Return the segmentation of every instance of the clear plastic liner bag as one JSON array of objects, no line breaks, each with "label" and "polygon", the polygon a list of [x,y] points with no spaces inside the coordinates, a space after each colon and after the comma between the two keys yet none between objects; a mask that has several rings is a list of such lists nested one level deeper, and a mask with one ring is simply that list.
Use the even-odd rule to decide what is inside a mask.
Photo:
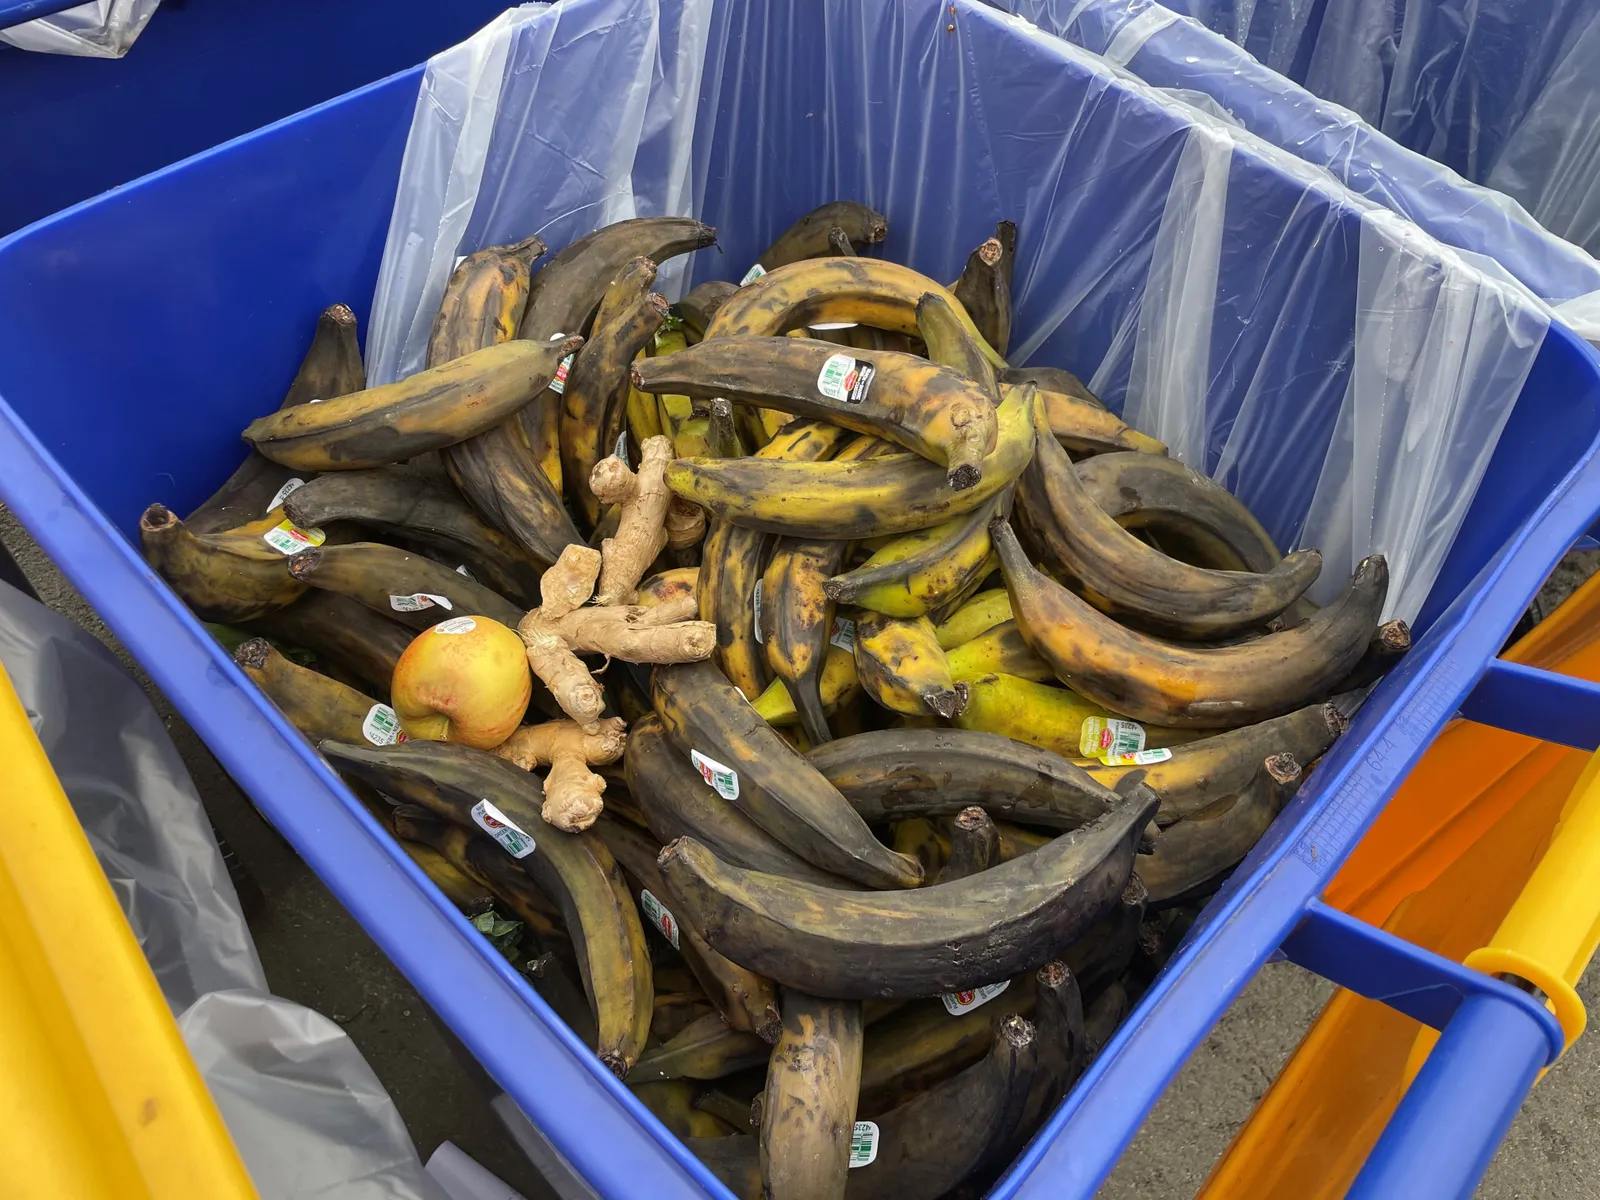
[{"label": "clear plastic liner bag", "polygon": [[[503,60],[463,111],[428,102],[449,63],[431,65],[411,132],[371,323],[390,364],[419,363],[437,293],[459,253],[548,230],[552,249],[633,208],[551,203],[528,188],[583,184],[585,197],[648,196],[693,146],[691,185],[679,209],[717,227],[721,249],[693,257],[690,280],[739,279],[767,243],[800,214],[833,198],[860,199],[889,217],[883,254],[947,281],[1001,218],[1019,225],[1011,359],[1065,366],[1087,380],[1113,409],[1242,496],[1282,545],[1325,549],[1321,597],[1336,592],[1365,554],[1387,553],[1392,576],[1387,615],[1416,618],[1439,572],[1550,322],[1548,309],[1504,271],[1488,271],[1342,185],[1334,176],[1025,21],[966,0],[936,23],[909,21],[897,4],[835,0],[810,5],[611,0],[568,15],[561,7],[523,17]],[[678,36],[683,78],[701,78],[696,112],[683,112],[685,90],[645,85],[637,41],[692,27],[710,9],[706,37]],[[583,111],[606,131],[609,173],[574,171],[576,134],[562,117]],[[582,68],[602,83],[573,84],[571,43],[599,25],[627,29],[640,29]],[[490,148],[480,171],[460,170],[462,136],[450,158],[423,152],[465,127]],[[632,157],[610,140],[643,92]],[[441,59],[478,59],[502,32],[494,28]],[[672,128],[670,155],[643,153],[642,130]],[[533,109],[518,98],[558,90],[562,101]],[[1019,70],[1017,31],[1030,57]]]},{"label": "clear plastic liner bag", "polygon": [[1186,12],[1253,54],[1260,62],[1322,97],[1345,107],[1400,143],[1513,198],[1551,231],[1593,252],[1600,252],[1600,7],[1588,0],[1173,0],[1168,6]]},{"label": "clear plastic liner bag", "polygon": [[126,54],[156,11],[161,0],[93,0],[49,16],[25,22],[0,32],[0,40],[25,50],[85,57],[119,58]]},{"label": "clear plastic liner bag", "polygon": [[320,1196],[380,1200],[445,1200],[422,1166],[397,1111],[355,1046],[337,1025],[300,1005],[272,996],[205,811],[174,745],[142,690],[102,644],[71,621],[6,584],[0,584],[0,659],[146,957],[263,1200],[297,1200]]},{"label": "clear plastic liner bag", "polygon": [[[1581,336],[1600,344],[1600,325],[1584,298],[1600,295],[1600,264],[1584,249],[1546,229],[1518,200],[1528,189],[1502,187],[1496,177],[1481,185],[1381,133],[1354,111],[1335,102],[1344,93],[1335,88],[1307,90],[1192,19],[1149,0],[998,0],[997,5],[1056,35],[1093,52],[1170,95],[1215,110],[1270,143],[1328,171],[1353,192],[1404,216],[1447,245],[1475,254],[1491,256]],[[1550,131],[1571,149],[1572,164],[1562,177],[1575,182],[1585,134],[1600,129],[1600,110],[1593,119]],[[1262,28],[1271,0],[1263,0],[1252,12]],[[1362,65],[1378,61],[1364,49],[1356,57]],[[1583,204],[1600,191],[1583,191],[1574,199]],[[1270,48],[1251,46],[1271,62]],[[1247,20],[1243,5],[1228,13]],[[1338,77],[1349,82],[1353,72],[1341,70]],[[1287,21],[1290,6],[1277,9]]]}]

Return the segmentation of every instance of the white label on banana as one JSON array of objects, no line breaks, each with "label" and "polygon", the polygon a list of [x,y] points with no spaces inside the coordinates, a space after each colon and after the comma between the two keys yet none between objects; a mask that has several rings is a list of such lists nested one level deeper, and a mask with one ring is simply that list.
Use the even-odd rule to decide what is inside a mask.
[{"label": "white label on banana", "polygon": [[809,330],[821,332],[834,331],[857,327],[858,322],[848,321],[846,322],[830,322],[813,324],[808,326]]},{"label": "white label on banana", "polygon": [[641,890],[640,895],[641,908],[649,922],[657,928],[668,940],[675,949],[679,948],[679,927],[674,917],[649,890]]},{"label": "white label on banana", "polygon": [[474,822],[516,859],[522,859],[535,850],[535,840],[503,814],[492,802],[485,797],[472,807],[471,814]]},{"label": "white label on banana", "polygon": [[757,579],[752,594],[753,629],[754,637],[758,644],[764,644],[764,636],[762,624],[763,580]]},{"label": "white label on banana", "polygon": [[325,540],[324,532],[319,529],[301,529],[290,520],[286,519],[263,534],[263,540],[274,549],[287,556],[294,556],[308,549],[322,545]]},{"label": "white label on banana", "polygon": [[1172,750],[1165,748],[1142,750],[1130,753],[1103,756],[1101,761],[1107,766],[1147,766],[1167,761],[1173,757]]},{"label": "white label on banana", "polygon": [[464,563],[456,568],[456,572],[470,580],[475,580]]},{"label": "white label on banana", "polygon": [[856,1121],[854,1126],[850,1144],[848,1167],[853,1168],[871,1165],[876,1159],[878,1153],[879,1137],[879,1126],[871,1121]]},{"label": "white label on banana", "polygon": [[437,605],[447,610],[453,610],[453,604],[445,597],[436,594],[417,593],[408,595],[390,595],[389,600],[392,610],[403,613],[419,612]]},{"label": "white label on banana", "polygon": [[942,994],[940,998],[948,1012],[953,1016],[959,1016],[971,1011],[1006,991],[1011,980],[1005,980],[998,983],[986,985],[973,989]]},{"label": "white label on banana", "polygon": [[374,704],[368,712],[363,722],[362,731],[367,740],[376,746],[387,746],[408,740],[407,734],[403,731],[396,713],[390,706],[382,704]]},{"label": "white label on banana", "polygon": [[[569,354],[561,360],[548,387],[552,391],[558,394],[563,394],[570,371],[576,354]],[[560,337],[565,335],[556,335]]]},{"label": "white label on banana", "polygon": [[628,463],[628,437],[627,430],[625,429],[619,433],[614,449],[614,456],[619,458],[626,466]]},{"label": "white label on banana", "polygon": [[853,652],[855,641],[855,621],[845,618],[836,618],[830,631],[830,644],[849,652]]},{"label": "white label on banana", "polygon": [[1145,748],[1146,736],[1144,727],[1137,722],[1116,718],[1103,718],[1091,716],[1084,720],[1080,730],[1080,751],[1085,757],[1100,758],[1137,753]]},{"label": "white label on banana", "polygon": [[869,363],[846,354],[834,354],[824,362],[817,379],[817,389],[823,396],[849,404],[859,404],[866,400],[876,369]]},{"label": "white label on banana", "polygon": [[750,267],[740,281],[741,287],[749,284],[762,277],[767,273],[764,267],[759,262]]},{"label": "white label on banana", "polygon": [[453,635],[471,633],[476,627],[475,620],[471,617],[460,617],[446,620],[433,627],[434,634]]},{"label": "white label on banana", "polygon": [[305,481],[298,478],[289,478],[275,494],[266,510],[269,515],[274,509],[278,508],[287,497],[304,485]]},{"label": "white label on banana", "polygon": [[702,754],[696,750],[691,750],[691,762],[707,783],[725,799],[732,801],[737,799],[740,793],[738,775],[733,769]]}]

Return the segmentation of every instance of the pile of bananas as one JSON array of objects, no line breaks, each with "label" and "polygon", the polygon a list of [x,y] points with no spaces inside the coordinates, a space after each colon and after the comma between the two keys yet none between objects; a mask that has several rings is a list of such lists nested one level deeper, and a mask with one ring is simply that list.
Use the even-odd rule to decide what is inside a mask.
[{"label": "pile of bananas", "polygon": [[[1388,581],[1383,558],[1367,559],[1326,607],[1304,598],[1322,568],[1316,550],[1283,555],[1242,503],[1113,415],[1067,371],[1007,365],[1015,227],[1003,222],[948,287],[864,250],[886,240],[885,217],[841,201],[807,214],[764,252],[741,284],[703,283],[672,307],[651,291],[658,261],[712,244],[714,232],[692,220],[650,217],[604,228],[548,258],[538,238],[471,254],[453,274],[419,375],[368,390],[349,309],[326,311],[283,407],[246,428],[251,458],[187,521],[154,504],[141,526],[147,556],[195,612],[242,641],[237,658],[455,903],[513,914],[540,950],[529,974],[597,1054],[738,1195],[776,1200],[981,1195],[1060,1101],[1218,888],[1341,731],[1360,696],[1410,645],[1404,622],[1378,623]],[[531,707],[558,721],[478,743],[404,735],[387,699],[398,661],[418,634],[467,614],[521,629],[536,676]],[[593,777],[593,809],[571,826],[546,821],[553,779],[568,768]],[[557,684],[529,629],[560,626],[593,699]],[[598,610],[566,569],[593,554]],[[645,642],[570,631],[600,617]],[[705,626],[704,645],[660,632]]]}]

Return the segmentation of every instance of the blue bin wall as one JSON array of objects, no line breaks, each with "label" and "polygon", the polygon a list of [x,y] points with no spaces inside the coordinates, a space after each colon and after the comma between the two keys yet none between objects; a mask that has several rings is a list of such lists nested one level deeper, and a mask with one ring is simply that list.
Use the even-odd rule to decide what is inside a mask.
[{"label": "blue bin wall", "polygon": [[0,45],[0,164],[5,164],[6,185],[0,189],[0,235],[134,178],[416,64],[471,34],[509,5],[500,0],[166,0],[123,60],[104,60],[36,53]]},{"label": "blue bin wall", "polygon": [[[413,72],[326,105],[0,241],[0,493],[266,812],[485,1065],[603,1195],[695,1195],[707,1178],[385,839],[321,761],[141,563],[127,538],[152,499],[186,512],[212,490],[242,457],[238,429],[279,402],[320,308],[344,300],[366,318],[419,76]],[[1569,494],[1600,433],[1600,363],[1568,334],[1550,332],[1429,608],[1443,612],[1403,672],[1375,696],[1253,860],[1265,872],[1298,843],[1340,788],[1338,832],[1321,834],[1318,868],[1297,857],[1269,889],[1242,871],[1228,904],[1255,904],[1254,917],[1213,921],[1164,977],[1000,1194],[1089,1195],[1156,1093],[1296,916],[1292,903],[1329,869],[1458,701],[1547,568],[1593,514],[1596,497]],[[841,193],[884,203],[899,256],[943,278],[1025,191],[1056,188],[1060,229],[1023,231],[1019,271],[1070,271],[1074,242],[1116,237],[1131,248],[1105,293],[1133,295],[1148,268],[1146,201],[1165,194],[1182,133],[1172,114],[1134,104],[1118,126],[1124,153],[1082,174],[1052,132],[1055,112],[1101,113],[1108,81],[1015,36],[994,17],[965,10],[953,51],[984,79],[989,106],[981,136],[962,88],[928,97],[930,119],[975,135],[941,142],[935,183],[896,169],[891,146],[859,126],[851,144],[831,145],[808,114],[839,100],[839,80],[815,68],[828,34],[797,9],[737,5],[741,26],[717,30],[750,57],[730,57],[701,158],[706,217],[724,222],[725,257],[701,254],[702,273],[736,275],[791,215]],[[1247,213],[1328,201],[1242,154],[1229,184],[1241,207],[1225,238],[1226,319],[1238,326],[1284,302],[1273,264],[1301,263],[1302,343],[1283,352],[1285,410],[1332,383],[1337,371],[1304,374],[1353,298],[1354,225],[1331,211],[1334,236],[1262,253]],[[1109,327],[1089,321],[1063,327],[1034,359],[1078,366],[1102,353]],[[885,0],[869,47],[915,49],[916,39]],[[901,221],[896,201],[933,187],[940,220]],[[730,106],[762,98],[761,120],[739,122]],[[898,68],[862,51],[868,79]]]}]

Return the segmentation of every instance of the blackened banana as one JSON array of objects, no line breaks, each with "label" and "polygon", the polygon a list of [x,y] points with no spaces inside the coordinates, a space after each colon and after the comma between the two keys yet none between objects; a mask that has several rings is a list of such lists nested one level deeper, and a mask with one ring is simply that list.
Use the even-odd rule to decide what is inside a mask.
[{"label": "blackened banana", "polygon": [[307,550],[289,560],[286,572],[293,580],[350,597],[421,631],[451,617],[482,615],[515,629],[525,612],[494,591],[437,562],[379,543],[354,543]]},{"label": "blackened banana", "polygon": [[951,286],[950,291],[967,311],[985,340],[1002,356],[1007,353],[1011,333],[1012,317],[1011,283],[1015,256],[1016,225],[1009,221],[1000,221],[995,236],[988,239],[971,253],[960,276]]}]

